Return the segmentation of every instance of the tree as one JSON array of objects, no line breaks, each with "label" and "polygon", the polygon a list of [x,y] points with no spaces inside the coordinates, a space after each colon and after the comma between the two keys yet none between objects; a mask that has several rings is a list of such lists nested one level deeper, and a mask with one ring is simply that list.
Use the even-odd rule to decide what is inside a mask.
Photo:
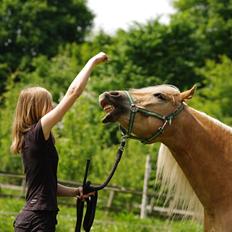
[{"label": "tree", "polygon": [[226,123],[229,125],[232,125],[232,107],[231,109],[232,101],[232,71],[231,66],[232,68],[232,60],[225,56],[220,57],[220,62],[217,63],[213,60],[208,60],[205,67],[197,70],[205,79],[204,83],[205,87],[199,90],[199,92],[196,97],[193,98],[193,104],[203,111],[208,113]]},{"label": "tree", "polygon": [[[0,7],[0,63],[5,63],[8,67],[8,74],[15,71],[20,64],[20,69],[28,69],[32,58],[42,54],[51,57],[57,53],[59,46],[72,42],[80,43],[84,41],[86,35],[92,27],[93,15],[87,7],[85,0],[68,0],[64,2],[55,0],[40,0],[32,1],[14,0],[10,1],[6,0],[2,0]],[[1,92],[5,86],[6,76],[3,74],[0,86]],[[33,69],[31,66],[29,70]]]},{"label": "tree", "polygon": [[[189,21],[175,22],[171,22],[170,25],[163,25],[156,21],[149,22],[145,25],[140,25],[129,31],[127,41],[127,47],[126,54],[133,62],[136,65],[143,71],[143,75],[147,77],[155,76],[159,78],[159,83],[171,83],[181,87],[185,87],[199,81],[199,76],[196,75],[193,68],[202,64],[202,58],[197,51],[199,46],[198,41],[193,38],[192,35],[194,28]],[[153,85],[157,83],[149,83]]]},{"label": "tree", "polygon": [[219,61],[221,55],[225,54],[230,58],[232,58],[232,22],[231,18],[232,12],[232,0],[224,0],[220,1],[216,0],[175,0],[173,5],[177,8],[177,13],[173,16],[172,20],[184,21],[188,21],[195,25],[195,30],[193,35],[197,40],[201,41],[201,45],[200,50],[204,51],[207,55],[207,59],[213,59]]},{"label": "tree", "polygon": [[213,60],[219,64],[221,55],[225,54],[228,58],[232,58],[232,21],[230,16],[232,15],[232,2],[228,0],[219,1],[215,0],[177,0],[174,2],[177,11],[172,17],[169,25],[163,25],[157,20],[150,21],[145,24],[135,24],[127,31],[119,30],[115,36],[112,36],[107,48],[109,53],[112,58],[108,66],[103,67],[99,74],[104,81],[98,82],[94,86],[94,90],[99,92],[107,87],[111,89],[134,88],[163,83],[170,83],[175,85],[182,89],[187,88],[198,82],[202,88],[206,82],[204,82],[205,76],[200,72],[196,72],[196,69],[203,68],[207,59]]},{"label": "tree", "polygon": [[199,41],[192,36],[194,32],[194,27],[189,21],[178,22],[174,22],[169,25],[162,25],[156,20],[148,22],[147,24],[136,24],[127,31],[119,30],[116,35],[112,37],[107,44],[107,52],[111,58],[110,63],[101,68],[97,74],[100,78],[101,82],[97,81],[93,86],[94,91],[101,92],[105,89],[120,89],[137,88],[164,83],[168,83],[176,85],[180,88],[186,88],[197,82],[201,82],[202,80],[201,76],[195,72],[195,67],[202,67],[204,64],[204,55],[199,49]]}]

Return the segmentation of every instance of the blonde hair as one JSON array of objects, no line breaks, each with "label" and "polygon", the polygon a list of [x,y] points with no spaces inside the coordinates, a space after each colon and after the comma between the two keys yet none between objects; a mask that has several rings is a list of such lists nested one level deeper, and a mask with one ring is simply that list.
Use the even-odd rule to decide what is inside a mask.
[{"label": "blonde hair", "polygon": [[16,154],[21,152],[23,142],[23,138],[25,133],[30,130],[31,126],[36,123],[47,113],[52,109],[52,96],[49,91],[41,87],[29,87],[22,90],[19,96],[16,108],[14,120],[12,130],[12,138],[11,151]]},{"label": "blonde hair", "polygon": [[167,205],[170,210],[170,214],[174,213],[176,209],[180,209],[186,211],[186,217],[190,217],[200,222],[203,222],[204,212],[203,207],[186,177],[182,170],[176,161],[168,147],[161,143],[158,155],[157,166],[157,178],[156,182],[160,184],[161,188],[160,189],[160,196],[164,195],[166,199],[164,205]]}]

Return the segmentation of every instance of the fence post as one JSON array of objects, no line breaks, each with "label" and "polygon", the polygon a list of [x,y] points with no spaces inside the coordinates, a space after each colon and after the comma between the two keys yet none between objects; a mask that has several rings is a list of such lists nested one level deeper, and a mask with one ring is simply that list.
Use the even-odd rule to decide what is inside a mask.
[{"label": "fence post", "polygon": [[115,192],[113,191],[115,190],[111,190],[110,193],[107,204],[107,208],[109,209],[112,205],[113,200]]},{"label": "fence post", "polygon": [[151,169],[151,159],[150,155],[147,155],[146,159],[146,163],[144,177],[144,182],[143,189],[142,200],[140,214],[140,218],[142,219],[146,217],[147,211],[147,197],[148,187],[148,183],[150,175]]}]

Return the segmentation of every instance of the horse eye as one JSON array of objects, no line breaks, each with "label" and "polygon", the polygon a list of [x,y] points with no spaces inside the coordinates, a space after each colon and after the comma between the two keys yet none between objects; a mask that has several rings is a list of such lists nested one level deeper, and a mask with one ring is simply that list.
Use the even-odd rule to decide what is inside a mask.
[{"label": "horse eye", "polygon": [[163,94],[159,93],[152,94],[155,96],[155,97],[161,100],[166,100],[166,99]]}]

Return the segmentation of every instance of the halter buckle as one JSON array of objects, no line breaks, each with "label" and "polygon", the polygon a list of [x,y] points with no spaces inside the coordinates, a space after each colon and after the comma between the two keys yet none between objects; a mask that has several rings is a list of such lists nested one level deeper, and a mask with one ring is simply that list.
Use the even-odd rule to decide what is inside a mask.
[{"label": "halter buckle", "polygon": [[139,112],[138,111],[138,109],[136,105],[135,104],[131,104],[130,109],[133,113]]}]

